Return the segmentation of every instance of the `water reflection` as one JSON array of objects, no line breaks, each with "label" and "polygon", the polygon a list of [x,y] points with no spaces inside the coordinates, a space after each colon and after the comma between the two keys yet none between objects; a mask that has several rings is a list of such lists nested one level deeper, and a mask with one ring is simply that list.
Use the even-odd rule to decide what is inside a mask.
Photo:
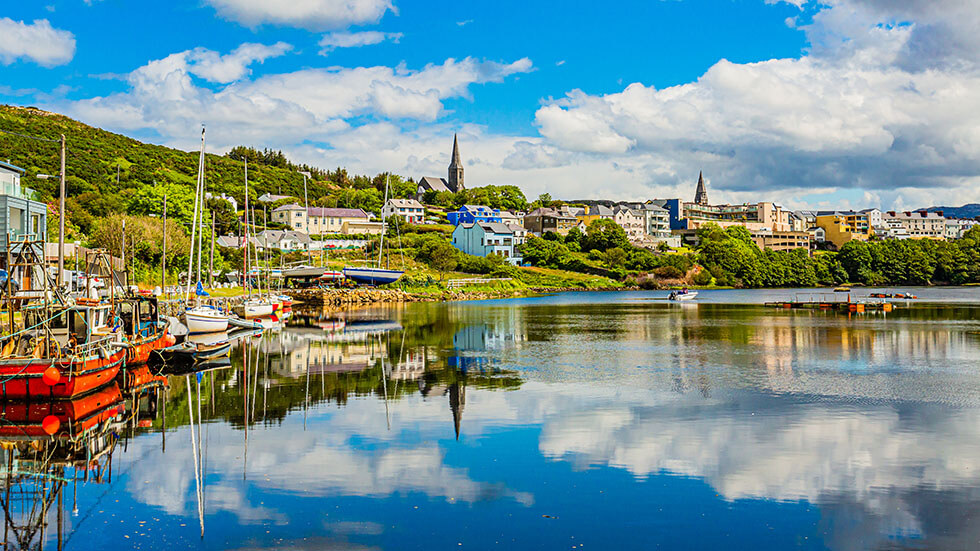
[{"label": "water reflection", "polygon": [[[102,426],[70,439],[74,456],[90,456],[105,466],[98,477],[64,459],[65,475],[21,476],[23,482],[45,481],[42,503],[56,502],[55,481],[78,479],[79,514],[34,531],[33,542],[73,542],[78,549],[102,538],[124,548],[428,548],[464,545],[540,548],[566,541],[585,548],[716,547],[725,546],[832,548],[894,547],[969,548],[978,537],[974,515],[980,498],[980,378],[975,371],[980,331],[976,307],[926,306],[872,317],[772,310],[749,305],[701,304],[693,308],[651,303],[601,304],[587,298],[555,302],[422,304],[351,311],[306,312],[273,330],[238,342],[227,365],[169,378],[133,371],[122,381]],[[63,441],[40,434],[28,445],[4,433],[5,462]],[[13,406],[4,411],[7,422],[19,415]],[[24,469],[6,471],[13,482]]]}]

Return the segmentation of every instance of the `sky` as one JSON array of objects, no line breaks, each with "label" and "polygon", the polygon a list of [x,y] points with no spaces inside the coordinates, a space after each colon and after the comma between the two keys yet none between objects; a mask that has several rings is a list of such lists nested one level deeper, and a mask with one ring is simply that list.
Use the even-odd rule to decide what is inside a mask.
[{"label": "sky", "polygon": [[557,198],[632,200],[679,197],[692,201],[698,173],[703,170],[711,203],[773,201],[788,207],[901,209],[980,202],[980,15],[974,0],[627,0],[611,4],[594,2],[335,0],[207,0],[156,2],[117,0],[6,2],[0,16],[0,102],[61,112],[89,124],[150,142],[191,150],[197,147],[201,123],[207,126],[209,151],[221,154],[237,144],[282,150],[294,161],[366,174],[390,171],[409,177],[445,176],[454,134],[458,132],[467,186],[515,184],[531,198],[546,192]]}]

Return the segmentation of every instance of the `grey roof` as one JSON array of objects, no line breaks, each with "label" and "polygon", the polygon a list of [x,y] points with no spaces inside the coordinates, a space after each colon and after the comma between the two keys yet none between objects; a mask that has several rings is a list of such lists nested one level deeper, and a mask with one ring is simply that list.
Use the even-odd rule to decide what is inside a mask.
[{"label": "grey roof", "polygon": [[418,183],[418,187],[423,187],[433,191],[441,192],[444,191],[450,191],[447,180],[443,178],[433,177],[422,177]]},{"label": "grey roof", "polygon": [[250,238],[250,242],[259,246],[275,246],[285,239],[287,239],[306,244],[311,243],[311,239],[307,234],[300,232],[285,230],[265,230]]},{"label": "grey roof", "polygon": [[461,162],[460,158],[457,135],[454,133],[454,141],[451,162],[449,166],[450,169],[455,168],[461,166]]},{"label": "grey roof", "polygon": [[361,209],[318,207],[312,207],[308,209],[309,216],[328,217],[355,218],[362,218],[367,219],[367,213]]},{"label": "grey roof", "polygon": [[496,234],[502,234],[513,233],[513,230],[510,229],[507,224],[502,223],[498,222],[484,222],[479,224],[481,227]]},{"label": "grey roof", "polygon": [[0,167],[9,171],[16,172],[23,174],[25,170],[21,168],[7,162],[0,161]]},{"label": "grey roof", "polygon": [[410,207],[414,208],[419,207],[423,207],[423,205],[414,199],[406,199],[395,198],[389,199],[389,203],[391,203],[397,207]]},{"label": "grey roof", "polygon": [[242,244],[242,237],[237,236],[226,235],[228,236],[220,236],[216,238],[215,242],[219,247],[230,248],[241,248]]},{"label": "grey roof", "polygon": [[526,232],[527,230],[522,226],[515,224],[508,223],[504,223],[505,226],[511,231],[515,233],[520,232]]},{"label": "grey roof", "polygon": [[292,198],[292,196],[282,195],[277,195],[269,193],[266,193],[256,199],[260,202],[270,203],[278,201],[283,199],[287,199]]},{"label": "grey roof", "polygon": [[292,204],[283,205],[273,210],[273,212],[287,211],[296,210],[302,210],[305,208],[297,203],[290,203]]}]

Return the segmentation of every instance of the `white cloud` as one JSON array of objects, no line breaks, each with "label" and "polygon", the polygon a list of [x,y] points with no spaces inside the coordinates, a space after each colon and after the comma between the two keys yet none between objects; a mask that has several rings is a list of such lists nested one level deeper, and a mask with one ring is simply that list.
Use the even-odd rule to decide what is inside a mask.
[{"label": "white cloud", "polygon": [[[432,121],[444,113],[443,101],[450,98],[467,98],[470,85],[502,81],[507,76],[532,70],[531,61],[525,58],[508,64],[467,58],[460,60],[451,59],[415,70],[402,66],[394,68],[384,66],[301,70],[289,73],[269,74],[252,79],[248,78],[248,65],[287,51],[288,45],[280,43],[272,46],[247,44],[226,55],[203,49],[187,50],[149,63],[125,76],[130,88],[121,93],[66,103],[62,108],[85,121],[114,128],[138,132],[152,130],[170,145],[188,147],[192,129],[205,120],[209,126],[209,142],[219,149],[246,142],[288,149],[288,145],[307,141],[330,143],[351,129],[348,119],[365,116],[380,119]],[[214,89],[197,82],[195,77],[226,85]]]},{"label": "white cloud", "polygon": [[[812,46],[809,54],[799,59],[779,59],[743,64],[720,60],[696,81],[663,89],[634,82],[615,94],[593,95],[574,90],[564,98],[547,102],[536,113],[536,123],[544,140],[539,144],[579,155],[570,161],[588,163],[601,159],[608,168],[623,163],[642,164],[685,175],[689,183],[700,167],[714,177],[718,200],[743,195],[789,201],[800,190],[823,188],[877,190],[901,188],[940,191],[949,200],[980,199],[976,184],[980,182],[980,90],[979,17],[966,1],[896,3],[873,0],[838,0],[816,14],[805,30]],[[636,179],[606,179],[605,193],[638,191]]]},{"label": "white cloud", "polygon": [[255,26],[266,23],[270,24],[297,27],[318,31],[343,28],[353,25],[377,23],[387,11],[395,9],[389,0],[204,0],[214,7],[221,16],[241,23],[248,26]]},{"label": "white cloud", "polygon": [[321,48],[320,54],[325,55],[331,51],[338,48],[350,48],[378,44],[387,40],[390,40],[397,43],[402,37],[402,33],[388,33],[377,31],[364,31],[360,32],[337,32],[324,35],[318,43]]},{"label": "white cloud", "polygon": [[249,75],[248,66],[256,62],[263,62],[267,59],[280,56],[291,50],[292,46],[282,41],[270,46],[259,44],[249,43],[243,44],[230,53],[222,56],[216,52],[200,48],[185,53],[188,64],[188,70],[192,73],[211,82],[227,83],[239,80]]},{"label": "white cloud", "polygon": [[36,20],[29,24],[4,17],[0,19],[0,64],[9,65],[18,60],[29,60],[45,67],[52,67],[68,63],[73,59],[76,47],[74,35],[68,31],[53,28],[47,19]]}]

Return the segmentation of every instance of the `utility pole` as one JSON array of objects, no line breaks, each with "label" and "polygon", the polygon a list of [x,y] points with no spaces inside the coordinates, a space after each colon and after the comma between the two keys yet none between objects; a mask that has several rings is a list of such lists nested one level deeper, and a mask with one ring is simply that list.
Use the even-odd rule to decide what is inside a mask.
[{"label": "utility pole", "polygon": [[60,171],[60,187],[59,210],[59,231],[58,254],[58,281],[59,287],[64,284],[64,253],[65,231],[65,205],[66,183],[66,138],[64,134],[61,134],[60,141],[61,148]]}]

